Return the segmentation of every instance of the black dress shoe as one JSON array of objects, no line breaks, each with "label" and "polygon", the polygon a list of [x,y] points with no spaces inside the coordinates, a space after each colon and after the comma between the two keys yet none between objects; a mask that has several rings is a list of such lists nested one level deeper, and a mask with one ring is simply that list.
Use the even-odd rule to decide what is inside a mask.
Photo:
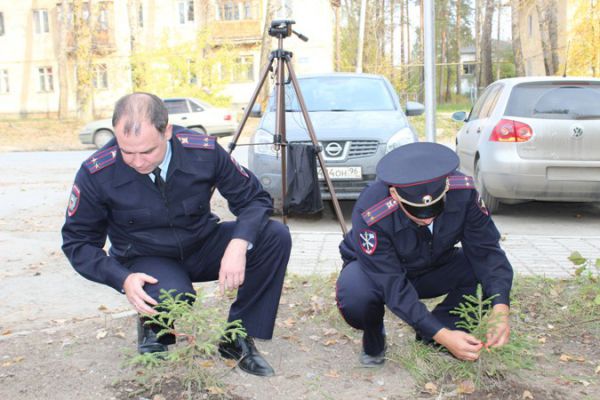
[{"label": "black dress shoe", "polygon": [[386,336],[384,333],[383,338],[384,346],[383,350],[379,353],[375,355],[370,355],[366,353],[363,349],[359,357],[359,361],[362,366],[368,368],[372,368],[380,366],[384,364],[385,360],[385,356],[387,347],[386,340]]},{"label": "black dress shoe", "polygon": [[252,337],[244,337],[238,336],[233,340],[225,338],[219,345],[219,352],[223,358],[238,360],[238,365],[240,369],[250,374],[261,376],[274,376],[274,370],[262,356],[256,348]]},{"label": "black dress shoe", "polygon": [[160,342],[156,334],[150,326],[144,324],[144,319],[138,319],[138,323],[137,327],[138,333],[138,350],[139,354],[152,353],[164,352],[168,351],[168,346]]}]

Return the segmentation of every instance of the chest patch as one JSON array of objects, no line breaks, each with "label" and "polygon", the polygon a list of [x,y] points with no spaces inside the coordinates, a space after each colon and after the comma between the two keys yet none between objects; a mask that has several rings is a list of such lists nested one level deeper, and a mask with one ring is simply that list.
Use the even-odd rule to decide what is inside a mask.
[{"label": "chest patch", "polygon": [[375,251],[377,247],[378,242],[377,238],[377,234],[375,231],[367,230],[362,230],[359,235],[360,239],[360,246],[363,252],[368,255],[372,255]]},{"label": "chest patch", "polygon": [[80,190],[76,184],[74,184],[72,188],[72,191],[69,197],[67,212],[68,212],[68,216],[71,217],[75,214],[78,208],[80,201]]}]

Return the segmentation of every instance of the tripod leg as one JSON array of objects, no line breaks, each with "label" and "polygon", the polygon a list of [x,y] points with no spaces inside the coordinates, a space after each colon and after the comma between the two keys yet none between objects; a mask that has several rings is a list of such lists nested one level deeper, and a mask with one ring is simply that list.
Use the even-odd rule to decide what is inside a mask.
[{"label": "tripod leg", "polygon": [[[314,146],[318,146],[318,144],[312,123],[310,119],[304,99],[302,94],[294,71],[290,60],[288,58],[284,60],[287,66],[291,80],[293,86],[308,130],[309,135]],[[329,175],[321,152],[317,152],[317,156],[328,188],[330,192],[337,218],[344,235],[347,233],[347,230],[343,215],[331,180]]]},{"label": "tripod leg", "polygon": [[229,154],[231,154],[235,148],[238,140],[243,130],[260,92],[265,82],[269,72],[272,67],[274,58],[270,56],[270,59],[261,72],[260,79],[258,85],[257,85],[245,110],[242,119],[239,124],[234,136],[229,144]]},{"label": "tripod leg", "polygon": [[[276,105],[275,140],[276,146],[281,145],[281,166],[282,202],[282,222],[287,225],[287,210],[285,204],[287,189],[287,166],[286,135],[285,88],[285,63],[282,61],[286,58],[278,58],[277,66],[276,95]],[[280,48],[281,44],[282,39],[280,39]]]}]

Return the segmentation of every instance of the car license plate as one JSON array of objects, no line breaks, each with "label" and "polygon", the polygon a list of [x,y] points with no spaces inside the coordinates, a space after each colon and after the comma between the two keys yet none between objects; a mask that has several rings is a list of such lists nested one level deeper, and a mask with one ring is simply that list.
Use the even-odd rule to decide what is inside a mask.
[{"label": "car license plate", "polygon": [[[352,166],[350,167],[327,167],[328,174],[332,180],[358,180],[362,179],[362,166]],[[325,179],[322,171],[320,167],[317,167],[318,180],[323,180]]]}]

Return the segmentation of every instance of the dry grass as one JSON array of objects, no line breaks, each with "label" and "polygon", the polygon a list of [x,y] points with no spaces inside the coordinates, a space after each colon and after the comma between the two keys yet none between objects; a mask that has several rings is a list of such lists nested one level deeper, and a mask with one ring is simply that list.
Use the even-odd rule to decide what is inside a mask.
[{"label": "dry grass", "polygon": [[84,145],[79,142],[78,132],[83,127],[84,123],[76,120],[62,120],[47,118],[49,119],[31,119],[9,120],[0,120],[0,152],[13,151],[55,151],[91,149],[93,146]]}]

